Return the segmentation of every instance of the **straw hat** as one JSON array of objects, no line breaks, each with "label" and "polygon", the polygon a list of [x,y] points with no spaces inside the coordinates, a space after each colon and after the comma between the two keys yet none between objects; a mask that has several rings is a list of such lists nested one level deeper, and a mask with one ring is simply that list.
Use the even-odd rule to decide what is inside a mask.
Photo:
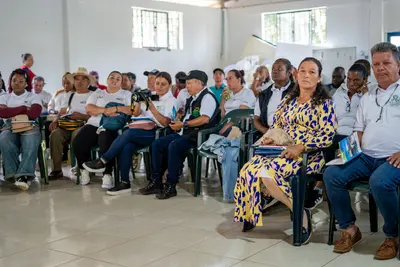
[{"label": "straw hat", "polygon": [[68,80],[70,80],[73,84],[74,82],[74,78],[77,76],[83,76],[87,77],[90,81],[90,84],[92,84],[96,82],[96,80],[93,76],[89,75],[89,74],[86,68],[82,67],[78,67],[77,71],[75,73],[69,74],[66,76]]}]

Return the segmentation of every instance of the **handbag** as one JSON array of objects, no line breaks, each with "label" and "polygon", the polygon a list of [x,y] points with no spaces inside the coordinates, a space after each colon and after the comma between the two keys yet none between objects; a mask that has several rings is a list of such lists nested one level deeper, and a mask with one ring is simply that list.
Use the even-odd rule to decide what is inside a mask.
[{"label": "handbag", "polygon": [[29,120],[29,119],[27,115],[23,114],[24,115],[18,115],[12,118],[11,124],[11,128],[13,133],[19,133],[31,130],[33,129],[33,122]]},{"label": "handbag", "polygon": [[[65,116],[57,120],[58,124],[58,127],[64,130],[70,131],[74,131],[84,125],[84,122],[82,121],[73,120],[68,118],[68,116]],[[76,93],[72,93],[69,99],[68,103],[68,107],[69,109],[74,95]]]},{"label": "handbag", "polygon": [[129,128],[132,129],[153,130],[156,126],[156,123],[152,120],[148,118],[136,118],[129,124]]},{"label": "handbag", "polygon": [[[117,131],[123,128],[124,128],[130,117],[130,116],[124,113],[120,112],[119,111],[118,116],[112,116],[110,117],[103,114],[100,123],[100,127],[111,131]],[[124,106],[125,105],[119,103],[113,102],[109,102],[105,107],[105,108],[112,107]]]}]

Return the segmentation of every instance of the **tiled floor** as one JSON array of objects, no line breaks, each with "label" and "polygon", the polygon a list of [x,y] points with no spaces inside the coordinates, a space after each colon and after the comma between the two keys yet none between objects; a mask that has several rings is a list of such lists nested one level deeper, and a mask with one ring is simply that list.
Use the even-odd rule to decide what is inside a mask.
[{"label": "tiled floor", "polygon": [[241,233],[240,225],[232,222],[233,204],[222,203],[218,183],[214,180],[206,181],[204,190],[210,194],[195,198],[185,191],[193,191],[193,185],[186,183],[181,184],[185,189],[179,189],[178,197],[163,201],[157,200],[152,196],[142,196],[137,194],[139,185],[145,183],[141,174],[135,181],[132,194],[114,197],[107,196],[100,188],[99,178],[87,187],[76,186],[72,181],[64,179],[43,187],[36,183],[26,192],[18,192],[3,181],[0,186],[0,267],[115,267],[119,266],[134,267],[138,266],[161,267],[233,266],[238,267],[274,267],[364,266],[400,266],[400,262],[396,260],[381,262],[373,261],[373,253],[384,237],[381,231],[375,234],[369,233],[368,206],[364,198],[358,198],[355,205],[364,239],[353,251],[345,255],[334,254],[331,247],[326,245],[328,228],[326,203],[314,212],[315,233],[309,245],[295,248],[291,244],[291,225],[288,210],[281,206],[275,207],[264,218],[264,225],[247,234]]}]

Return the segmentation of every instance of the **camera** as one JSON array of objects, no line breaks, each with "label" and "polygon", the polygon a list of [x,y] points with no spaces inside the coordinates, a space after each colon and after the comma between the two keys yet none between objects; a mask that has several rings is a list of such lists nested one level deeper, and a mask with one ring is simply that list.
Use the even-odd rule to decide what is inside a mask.
[{"label": "camera", "polygon": [[149,100],[152,101],[159,101],[159,96],[157,95],[153,95],[151,91],[146,89],[144,90],[140,90],[132,93],[132,102],[148,102]]}]

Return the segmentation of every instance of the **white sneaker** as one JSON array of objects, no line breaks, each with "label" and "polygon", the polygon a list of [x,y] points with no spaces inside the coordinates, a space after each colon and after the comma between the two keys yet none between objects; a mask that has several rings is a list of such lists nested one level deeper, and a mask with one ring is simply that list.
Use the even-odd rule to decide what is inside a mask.
[{"label": "white sneaker", "polygon": [[77,173],[77,168],[79,167],[75,167],[71,168],[70,172],[74,175],[78,174]]},{"label": "white sneaker", "polygon": [[113,177],[109,174],[105,174],[102,179],[102,188],[105,189],[110,189],[114,187],[114,181]]},{"label": "white sneaker", "polygon": [[30,186],[31,182],[32,181],[30,181],[25,177],[22,177],[18,178],[15,182],[15,186],[24,191],[28,190]]},{"label": "white sneaker", "polygon": [[86,185],[90,183],[90,174],[87,170],[83,169],[81,170],[80,171],[81,175],[80,180],[80,184],[82,185]]}]

